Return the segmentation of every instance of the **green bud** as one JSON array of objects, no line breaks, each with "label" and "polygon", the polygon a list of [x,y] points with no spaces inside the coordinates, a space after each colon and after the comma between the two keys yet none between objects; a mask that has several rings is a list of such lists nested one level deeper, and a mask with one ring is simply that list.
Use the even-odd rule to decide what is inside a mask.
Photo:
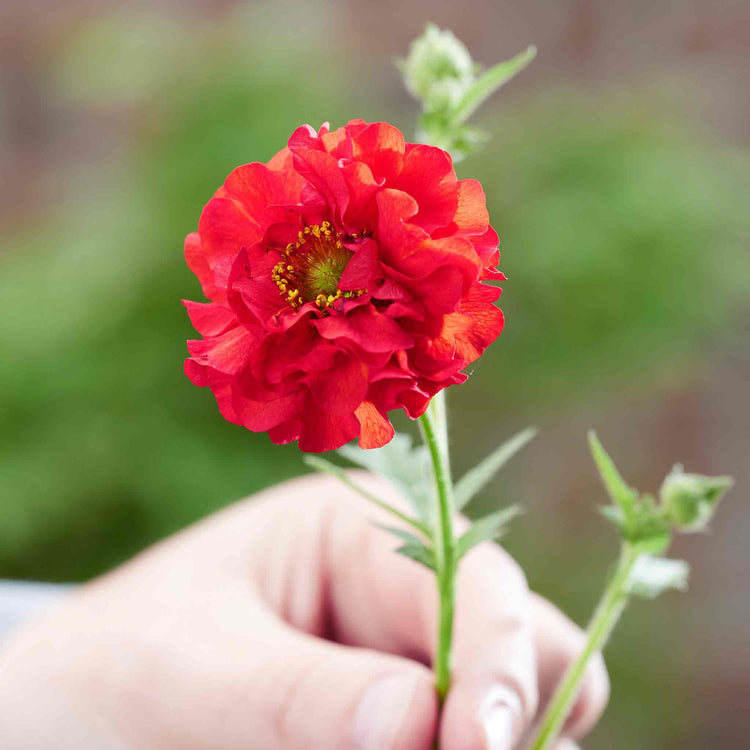
[{"label": "green bud", "polygon": [[448,111],[454,108],[474,80],[475,65],[465,45],[457,39],[450,30],[441,30],[432,24],[428,24],[423,34],[412,42],[407,59],[400,62],[400,67],[408,90],[416,98],[422,101],[426,112]]},{"label": "green bud", "polygon": [[677,465],[665,479],[660,491],[661,509],[667,518],[681,531],[690,533],[705,530],[712,517],[721,498],[733,486],[733,479],[729,477],[710,477],[684,473],[681,465]]}]

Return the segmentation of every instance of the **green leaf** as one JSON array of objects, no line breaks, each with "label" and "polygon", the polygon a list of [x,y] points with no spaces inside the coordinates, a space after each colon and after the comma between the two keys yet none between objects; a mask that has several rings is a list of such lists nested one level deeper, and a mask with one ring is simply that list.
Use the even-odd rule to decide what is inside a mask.
[{"label": "green leaf", "polygon": [[359,466],[384,477],[393,483],[410,502],[418,517],[428,523],[431,517],[431,467],[429,454],[425,446],[413,447],[411,436],[397,433],[388,444],[379,449],[363,450],[354,444],[345,445],[337,451],[344,458]]},{"label": "green leaf", "polygon": [[536,50],[535,46],[529,46],[525,51],[506,61],[499,63],[486,71],[465,91],[461,99],[453,111],[451,118],[451,124],[454,128],[464,123],[489,97],[526,67],[536,57]]},{"label": "green leaf", "polygon": [[375,525],[379,528],[395,536],[410,545],[424,545],[424,541],[407,530],[400,527],[395,527],[383,524],[377,523]]},{"label": "green leaf", "polygon": [[456,483],[454,488],[455,508],[457,512],[463,509],[466,505],[481,489],[485,487],[492,478],[507,462],[511,458],[537,434],[535,429],[526,429],[502,444],[491,453],[477,465],[471,469]]},{"label": "green leaf", "polygon": [[433,550],[421,543],[416,544],[406,544],[396,549],[397,553],[405,556],[421,564],[434,571],[436,570],[436,564]]},{"label": "green leaf", "polygon": [[317,455],[305,455],[302,461],[315,470],[333,475],[345,485],[382,509],[390,513],[417,530],[428,538],[431,538],[431,532],[427,525],[407,515],[388,503],[381,500],[351,479],[345,470],[338,466]]},{"label": "green leaf", "polygon": [[474,522],[466,532],[457,540],[456,551],[456,559],[459,560],[476,545],[485,541],[496,540],[501,536],[510,520],[521,513],[519,506],[515,505],[500,510],[490,514]]},{"label": "green leaf", "polygon": [[615,525],[621,533],[625,533],[625,519],[622,510],[619,506],[607,505],[605,506],[601,506],[597,509],[600,514]]},{"label": "green leaf", "polygon": [[628,526],[634,518],[638,496],[637,491],[631,488],[626,484],[616,468],[614,463],[601,444],[594,431],[590,431],[588,437],[592,454],[604,484],[613,503],[622,509],[626,522]]},{"label": "green leaf", "polygon": [[641,597],[653,599],[665,591],[672,589],[683,591],[687,589],[689,573],[689,566],[685,561],[663,558],[644,554],[637,559],[630,576],[629,585],[629,593]]}]

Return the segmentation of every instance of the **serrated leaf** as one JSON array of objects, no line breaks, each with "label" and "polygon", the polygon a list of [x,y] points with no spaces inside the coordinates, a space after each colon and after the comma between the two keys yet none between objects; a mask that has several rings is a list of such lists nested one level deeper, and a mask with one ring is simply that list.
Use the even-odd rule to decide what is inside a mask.
[{"label": "serrated leaf", "polygon": [[397,433],[387,445],[379,449],[363,450],[355,445],[345,445],[337,451],[344,458],[359,466],[384,477],[393,483],[410,502],[419,519],[429,522],[431,515],[431,466],[428,452],[424,445],[413,447],[411,436]]},{"label": "serrated leaf", "polygon": [[502,62],[485,71],[466,91],[453,111],[450,122],[453,127],[463,124],[478,108],[485,101],[500,88],[526,67],[536,57],[536,50],[535,46],[529,46],[526,50],[507,61]]},{"label": "serrated leaf", "polygon": [[496,540],[501,536],[510,520],[521,513],[519,506],[514,505],[492,513],[474,522],[464,534],[457,540],[456,549],[456,557],[458,561],[475,546],[486,541]]},{"label": "serrated leaf", "polygon": [[435,571],[436,567],[435,557],[433,550],[421,543],[414,544],[410,543],[400,547],[395,550],[397,553],[405,556],[425,566],[431,570]]},{"label": "serrated leaf", "polygon": [[455,485],[454,492],[455,508],[457,512],[463,509],[466,505],[480,490],[484,488],[498,471],[537,434],[535,429],[526,429],[503,443],[478,464],[467,472]]},{"label": "serrated leaf", "polygon": [[315,470],[333,475],[345,485],[379,507],[385,510],[420,532],[430,539],[431,533],[429,527],[417,519],[412,518],[390,504],[383,501],[351,479],[344,469],[330,462],[318,455],[305,455],[302,461]]},{"label": "serrated leaf", "polygon": [[629,592],[634,595],[652,599],[667,590],[673,589],[683,591],[687,589],[690,566],[684,561],[658,557],[645,554],[639,557],[635,563],[630,576]]},{"label": "serrated leaf", "polygon": [[374,524],[379,528],[395,536],[409,545],[424,545],[424,541],[407,530],[400,527],[396,527],[378,523]]},{"label": "serrated leaf", "polygon": [[628,524],[633,520],[636,505],[638,498],[638,492],[627,485],[619,473],[614,463],[601,444],[594,431],[590,431],[588,436],[592,454],[603,482],[613,503],[622,509],[625,519]]}]

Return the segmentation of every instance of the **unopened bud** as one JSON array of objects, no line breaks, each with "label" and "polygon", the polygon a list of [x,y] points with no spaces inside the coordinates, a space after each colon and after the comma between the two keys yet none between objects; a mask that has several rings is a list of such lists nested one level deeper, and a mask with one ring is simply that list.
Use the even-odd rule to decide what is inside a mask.
[{"label": "unopened bud", "polygon": [[457,39],[451,31],[441,30],[432,24],[428,24],[424,33],[411,44],[409,54],[406,60],[401,61],[400,65],[407,88],[412,95],[421,100],[426,111],[445,111],[454,106],[474,80],[475,65],[465,45]]},{"label": "unopened bud", "polygon": [[671,522],[682,531],[693,532],[704,530],[710,521],[721,498],[733,485],[732,477],[711,477],[685,473],[678,464],[665,479],[660,491],[662,509]]}]

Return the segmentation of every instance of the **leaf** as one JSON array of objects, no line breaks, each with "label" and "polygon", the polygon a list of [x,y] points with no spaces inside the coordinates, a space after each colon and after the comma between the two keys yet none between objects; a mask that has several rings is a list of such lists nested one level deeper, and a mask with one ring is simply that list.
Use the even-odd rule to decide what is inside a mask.
[{"label": "leaf", "polygon": [[525,51],[506,61],[499,63],[486,71],[467,89],[452,113],[451,124],[454,128],[464,123],[489,97],[526,67],[536,57],[536,49],[533,45],[528,47]]},{"label": "leaf", "polygon": [[485,487],[495,474],[522,448],[537,434],[535,429],[526,429],[503,443],[478,464],[467,472],[455,485],[454,490],[455,508],[457,512],[463,509],[466,505],[481,489]]},{"label": "leaf", "polygon": [[500,510],[490,514],[474,522],[466,532],[457,540],[456,551],[456,559],[459,560],[475,546],[485,541],[496,540],[500,537],[509,521],[521,513],[519,506],[515,505]]},{"label": "leaf", "polygon": [[431,466],[428,452],[425,446],[412,447],[412,436],[397,433],[387,445],[378,449],[364,450],[354,445],[345,445],[337,451],[344,458],[359,466],[384,477],[393,483],[410,502],[417,516],[424,521],[429,522],[431,515]]},{"label": "leaf", "polygon": [[634,518],[638,496],[637,491],[631,488],[626,484],[616,468],[614,463],[601,444],[594,431],[590,431],[588,437],[592,454],[603,482],[613,503],[622,509],[626,522],[629,526]]},{"label": "leaf", "polygon": [[407,530],[400,527],[395,527],[383,524],[377,523],[375,525],[379,528],[392,534],[408,544],[409,545],[424,545],[424,541]]},{"label": "leaf", "polygon": [[378,523],[376,526],[392,534],[406,543],[395,551],[420,563],[433,570],[436,568],[434,550],[422,540],[407,530],[399,527],[394,527]]},{"label": "leaf", "polygon": [[379,507],[385,510],[417,530],[430,539],[431,535],[429,527],[418,520],[410,517],[393,506],[381,500],[351,479],[344,469],[317,455],[305,455],[302,461],[315,470],[333,475],[345,485]]},{"label": "leaf", "polygon": [[653,599],[665,591],[672,589],[683,591],[687,589],[690,568],[686,561],[663,558],[645,554],[637,559],[630,576],[629,593],[641,597]]},{"label": "leaf", "polygon": [[605,506],[601,506],[597,509],[599,513],[616,526],[621,533],[625,532],[624,523],[624,518],[622,510],[619,506],[607,505]]},{"label": "leaf", "polygon": [[436,570],[436,564],[433,550],[421,543],[416,544],[406,544],[396,549],[397,553],[405,556],[421,564],[434,571]]}]

